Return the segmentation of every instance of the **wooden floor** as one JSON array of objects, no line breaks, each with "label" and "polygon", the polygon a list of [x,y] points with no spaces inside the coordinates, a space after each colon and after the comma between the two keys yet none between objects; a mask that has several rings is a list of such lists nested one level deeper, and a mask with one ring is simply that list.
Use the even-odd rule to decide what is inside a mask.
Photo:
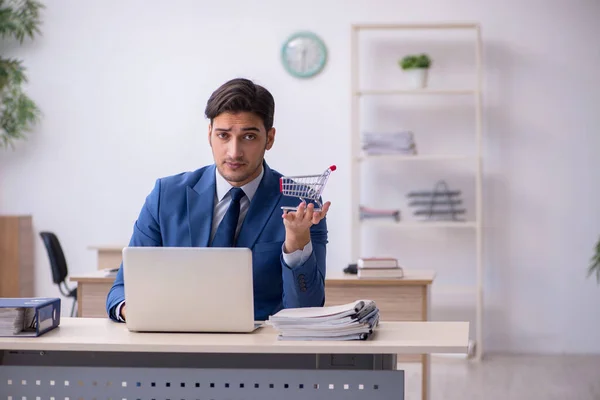
[{"label": "wooden floor", "polygon": [[[431,400],[473,400],[477,399],[494,400],[600,400],[600,355],[594,356],[512,356],[490,355],[481,364],[455,359],[433,359],[431,375]],[[399,364],[399,368],[405,370],[407,391],[406,400],[420,400],[420,368],[413,364]]]}]

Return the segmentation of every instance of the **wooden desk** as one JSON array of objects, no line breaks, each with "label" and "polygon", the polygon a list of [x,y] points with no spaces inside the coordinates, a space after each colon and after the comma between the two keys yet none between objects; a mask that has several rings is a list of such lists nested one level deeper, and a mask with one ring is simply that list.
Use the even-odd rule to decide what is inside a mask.
[{"label": "wooden desk", "polygon": [[63,317],[59,327],[39,337],[26,339],[20,338],[0,337],[0,350],[65,351],[144,352],[263,354],[349,354],[411,354],[423,352],[428,353],[466,353],[468,345],[469,322],[381,322],[372,338],[365,341],[278,341],[276,330],[270,326],[265,326],[251,333],[151,333],[129,332],[124,323],[117,323],[107,319],[83,318],[69,318]]},{"label": "wooden desk", "polygon": [[331,275],[326,278],[326,305],[348,303],[360,298],[372,299],[376,302],[381,313],[382,319],[392,321],[427,321],[429,316],[430,287],[435,278],[435,271],[418,271],[406,270],[404,278],[400,279],[360,279],[355,275],[345,274]]},{"label": "wooden desk", "polygon": [[89,246],[88,249],[96,251],[97,255],[97,270],[108,269],[112,269],[119,268],[122,261],[122,249],[127,246],[115,246],[110,245],[106,246]]},{"label": "wooden desk", "polygon": [[[354,275],[339,275],[326,278],[326,305],[348,303],[360,298],[374,299],[380,309],[382,319],[392,321],[428,321],[429,309],[429,288],[435,278],[435,273],[431,272],[406,271],[406,278],[393,280],[387,279],[359,279]],[[115,279],[115,274],[108,274],[106,270],[100,270],[88,274],[69,277],[70,281],[77,283],[78,295],[78,317],[92,318],[96,317],[103,318],[107,316],[105,311],[106,297]]]},{"label": "wooden desk", "polygon": [[78,302],[77,313],[77,317],[94,318],[107,318],[106,307],[106,301],[108,293],[116,277],[116,273],[109,273],[108,270],[100,270],[81,276],[73,276],[68,279],[77,283],[77,304]]},{"label": "wooden desk", "polygon": [[[404,279],[358,279],[356,275],[334,274],[326,279],[326,305],[344,304],[349,303],[361,298],[375,300],[380,310],[382,321],[428,321],[430,312],[430,287],[435,277],[435,273],[431,271],[412,271],[406,270]],[[70,277],[71,281],[77,282],[78,294],[78,317],[106,318],[106,297],[115,279],[114,275],[109,276],[103,271],[98,271],[87,275]],[[430,358],[428,354],[415,353],[411,355],[403,355],[398,357],[398,362],[420,362],[422,369],[422,383],[421,387],[422,399],[427,399],[430,391]]]},{"label": "wooden desk", "polygon": [[[430,288],[436,273],[432,271],[414,271],[406,270],[403,279],[358,279],[356,275],[334,275],[326,279],[326,305],[341,304],[349,303],[358,299],[370,299],[375,301],[380,311],[382,321],[428,321],[430,313]],[[398,362],[420,362],[422,371],[422,383],[421,388],[422,400],[429,399],[431,366],[430,355],[416,353],[411,355],[398,355]]]},{"label": "wooden desk", "polygon": [[404,372],[396,369],[395,354],[434,353],[466,353],[468,349],[469,322],[381,322],[371,340],[363,341],[278,341],[276,331],[269,326],[247,334],[134,333],[127,330],[125,324],[115,323],[107,319],[63,318],[60,327],[38,338],[0,338],[0,393],[14,399],[43,397],[48,398],[206,398],[317,399],[404,399]]}]

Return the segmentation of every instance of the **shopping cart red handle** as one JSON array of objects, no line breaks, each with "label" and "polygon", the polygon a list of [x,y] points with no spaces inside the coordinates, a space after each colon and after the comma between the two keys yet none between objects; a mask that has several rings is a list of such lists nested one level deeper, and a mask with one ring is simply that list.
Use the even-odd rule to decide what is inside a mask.
[{"label": "shopping cart red handle", "polygon": [[[316,210],[320,210],[322,206],[320,197],[330,174],[337,169],[336,165],[332,165],[321,174],[315,175],[282,176],[279,181],[280,192],[285,196],[295,197],[300,199],[302,201],[311,200],[315,202],[317,207]],[[292,210],[296,210],[296,207],[291,207],[285,206],[281,209]]]}]

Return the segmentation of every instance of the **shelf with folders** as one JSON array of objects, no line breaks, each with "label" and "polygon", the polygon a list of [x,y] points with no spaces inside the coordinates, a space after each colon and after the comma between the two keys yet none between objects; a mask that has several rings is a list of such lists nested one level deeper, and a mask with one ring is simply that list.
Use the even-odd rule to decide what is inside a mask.
[{"label": "shelf with folders", "polygon": [[[451,189],[446,181],[440,180],[434,185],[433,189],[415,190],[406,193],[403,207],[393,208],[370,207],[363,204],[359,204],[361,226],[391,226],[402,228],[477,228],[479,222],[466,215],[467,210],[463,200],[463,194],[461,190]],[[389,189],[387,193],[383,193],[384,198],[389,194]]]},{"label": "shelf with folders", "polygon": [[434,152],[422,153],[418,148],[414,135],[412,131],[405,130],[403,131],[372,133],[374,132],[361,132],[361,146],[357,153],[356,160],[360,162],[369,161],[433,161],[437,160],[442,161],[461,161],[465,160],[470,161],[478,161],[479,155],[461,151],[453,152],[446,151],[442,152]]},{"label": "shelf with folders", "polygon": [[[363,253],[363,230],[384,229],[384,235],[392,235],[396,228],[413,237],[421,237],[421,232],[436,232],[448,229],[458,233],[464,230],[467,234],[458,236],[474,239],[474,285],[469,293],[474,293],[475,322],[474,326],[475,342],[475,359],[480,360],[483,354],[483,292],[482,137],[482,43],[480,26],[476,23],[433,23],[383,24],[356,24],[351,27],[351,153],[351,260],[373,255]],[[468,107],[474,120],[474,136],[470,136],[471,129],[464,130],[472,149],[466,150],[458,146],[452,149],[441,146],[433,146],[423,151],[410,142],[410,122],[394,130],[387,130],[388,136],[377,146],[365,138],[365,133],[384,131],[365,120],[365,101],[383,102],[371,106],[372,120],[380,127],[385,125],[377,120],[394,115],[397,99],[408,102],[410,111],[421,116],[431,112],[431,108],[422,107],[424,103],[449,102],[455,105],[466,100],[473,102]],[[394,168],[413,170],[416,175],[425,166],[441,163],[462,163],[472,169],[473,185],[467,218],[460,218],[462,212],[458,200],[439,201],[429,197],[411,197],[410,193],[419,191],[403,183],[405,201],[413,206],[397,207],[386,195],[392,188],[379,194],[374,183],[365,184],[361,171],[368,164],[391,165],[385,173],[391,177]],[[468,54],[452,41],[450,33],[461,31],[470,35],[468,41],[460,42],[460,47],[465,43],[474,54],[472,70],[465,74],[458,74],[441,77],[452,68],[447,62],[427,87],[404,87],[390,54],[399,47],[396,39],[386,38],[373,46],[374,50],[364,49],[364,35],[383,31],[400,31],[416,35],[429,31],[441,32],[442,40],[429,47],[432,53]],[[430,43],[419,36],[415,45],[411,43],[402,48],[410,49],[425,48]],[[434,210],[431,205],[459,205],[458,212]],[[452,137],[458,127],[455,123],[450,130],[437,132],[440,138]],[[362,197],[363,192],[371,193],[375,201],[370,202]],[[443,114],[454,122],[451,110]],[[391,139],[394,134],[398,135],[396,144]],[[427,129],[417,130],[418,135]],[[436,135],[429,129],[428,134]],[[380,106],[385,101],[385,107]]]}]

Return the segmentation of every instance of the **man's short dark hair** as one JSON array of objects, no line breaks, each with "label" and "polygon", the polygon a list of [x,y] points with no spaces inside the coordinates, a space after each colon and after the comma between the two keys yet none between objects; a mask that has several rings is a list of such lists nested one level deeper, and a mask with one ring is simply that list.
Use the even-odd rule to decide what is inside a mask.
[{"label": "man's short dark hair", "polygon": [[262,118],[266,130],[269,131],[273,127],[274,111],[274,99],[270,92],[262,86],[258,85],[247,79],[241,78],[236,78],[225,83],[212,93],[207,102],[205,113],[206,117],[209,118],[212,124],[214,118],[225,112],[250,112],[255,114]]}]

